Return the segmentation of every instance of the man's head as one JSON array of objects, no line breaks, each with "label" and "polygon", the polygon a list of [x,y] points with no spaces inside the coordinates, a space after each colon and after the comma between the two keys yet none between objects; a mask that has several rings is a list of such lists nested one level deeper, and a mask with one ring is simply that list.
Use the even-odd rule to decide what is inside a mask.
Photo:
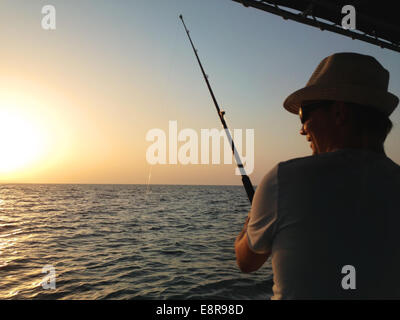
[{"label": "man's head", "polygon": [[374,57],[353,53],[337,53],[322,60],[305,87],[291,94],[284,102],[284,106],[289,112],[299,114],[303,123],[300,133],[306,136],[310,142],[314,154],[331,151],[342,148],[365,148],[383,152],[383,143],[392,126],[389,116],[396,107],[399,101],[398,97],[388,92],[389,73]]},{"label": "man's head", "polygon": [[301,125],[300,134],[305,135],[310,144],[314,154],[332,151],[345,148],[356,148],[369,149],[378,152],[383,152],[383,144],[392,127],[392,123],[386,115],[372,108],[352,103],[326,100],[328,101],[316,101],[304,103],[299,110]]}]

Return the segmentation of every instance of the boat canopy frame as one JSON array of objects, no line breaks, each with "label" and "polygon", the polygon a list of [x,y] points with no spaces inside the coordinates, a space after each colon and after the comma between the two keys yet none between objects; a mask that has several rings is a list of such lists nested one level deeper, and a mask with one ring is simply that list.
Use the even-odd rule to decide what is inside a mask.
[{"label": "boat canopy frame", "polygon": [[[311,26],[316,27],[323,31],[326,30],[340,34],[351,38],[356,39],[388,49],[393,51],[400,52],[400,19],[398,18],[400,11],[398,8],[397,1],[382,0],[378,1],[346,0],[278,0],[271,1],[262,0],[232,0],[242,4],[246,7],[251,7],[271,13],[280,16],[286,20],[291,20]],[[344,29],[341,24],[342,18],[347,15],[342,13],[342,8],[346,5],[353,5],[356,11],[356,30]]]}]

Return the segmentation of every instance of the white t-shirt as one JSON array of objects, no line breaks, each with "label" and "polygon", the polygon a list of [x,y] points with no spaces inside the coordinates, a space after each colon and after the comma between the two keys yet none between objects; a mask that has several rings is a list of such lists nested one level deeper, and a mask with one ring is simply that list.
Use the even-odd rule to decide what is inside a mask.
[{"label": "white t-shirt", "polygon": [[344,149],[337,151],[281,162],[268,173],[257,187],[250,214],[250,220],[247,232],[249,247],[256,253],[271,253],[274,282],[272,299],[370,299],[393,298],[400,299],[400,167],[385,155],[363,150]]}]

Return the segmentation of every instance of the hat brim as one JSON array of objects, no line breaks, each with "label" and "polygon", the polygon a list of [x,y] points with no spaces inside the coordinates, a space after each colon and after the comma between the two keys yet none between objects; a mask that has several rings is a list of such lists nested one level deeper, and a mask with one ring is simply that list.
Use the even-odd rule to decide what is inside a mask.
[{"label": "hat brim", "polygon": [[291,113],[298,114],[300,107],[304,101],[324,100],[328,100],[348,102],[372,107],[382,112],[388,116],[390,115],[399,103],[399,98],[393,94],[389,92],[381,90],[377,90],[374,88],[369,88],[358,86],[345,85],[333,87],[325,87],[318,85],[311,85],[298,90],[294,92],[286,98],[283,104],[284,108]]}]

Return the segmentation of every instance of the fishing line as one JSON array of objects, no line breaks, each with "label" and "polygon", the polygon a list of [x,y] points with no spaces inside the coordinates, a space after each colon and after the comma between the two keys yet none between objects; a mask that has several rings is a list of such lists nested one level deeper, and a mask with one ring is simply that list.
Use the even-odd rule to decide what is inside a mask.
[{"label": "fishing line", "polygon": [[176,26],[174,39],[171,47],[169,56],[170,56],[168,63],[169,69],[168,67],[167,75],[165,79],[163,94],[164,97],[163,97],[162,101],[165,102],[167,93],[170,95],[171,90],[168,90],[168,89],[170,82],[172,72],[175,65],[176,57],[176,51],[178,42],[177,41],[179,29],[179,23],[177,23]]},{"label": "fishing line", "polygon": [[150,183],[152,170],[153,165],[150,165],[149,175],[147,180],[146,189],[145,197],[145,201],[147,201],[148,195],[150,193],[151,193],[150,187]]},{"label": "fishing line", "polygon": [[[174,39],[171,46],[167,66],[168,64],[168,69],[163,87],[163,92],[161,100],[164,104],[167,96],[167,92],[169,96],[171,90],[168,90],[168,86],[169,86],[171,75],[175,64],[176,56],[177,41],[179,29],[179,23],[177,23],[176,26]],[[152,172],[152,169],[153,165],[150,165],[149,173],[146,184],[145,199],[146,202],[148,197],[148,196],[151,192],[150,188],[150,184]],[[166,105],[162,106],[167,109]]]}]

